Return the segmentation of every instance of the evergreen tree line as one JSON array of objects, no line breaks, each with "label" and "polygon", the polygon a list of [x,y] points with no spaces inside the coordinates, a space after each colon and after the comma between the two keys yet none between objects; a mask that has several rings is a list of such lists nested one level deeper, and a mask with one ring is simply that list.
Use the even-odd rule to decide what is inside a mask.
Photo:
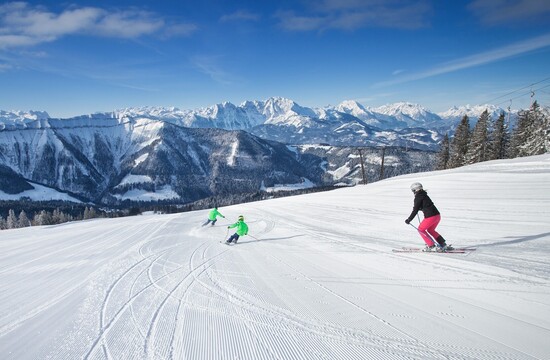
[{"label": "evergreen tree line", "polygon": [[71,221],[90,219],[98,217],[105,217],[104,213],[96,211],[93,207],[85,207],[84,212],[80,215],[75,216],[64,212],[58,208],[51,211],[43,210],[35,212],[34,216],[29,216],[25,210],[21,210],[17,216],[16,212],[12,209],[8,209],[7,217],[0,216],[0,230],[22,228],[31,226],[52,225],[59,224]]},{"label": "evergreen tree line", "polygon": [[490,160],[504,159],[543,154],[550,151],[550,120],[548,115],[544,113],[535,100],[529,110],[521,110],[518,114],[518,119],[514,129],[510,131],[503,112],[497,119],[490,119],[487,109],[482,113],[473,129],[470,130],[469,117],[465,115],[457,127],[452,141],[446,134],[443,140],[438,154],[436,167],[438,170],[456,168],[462,166]]}]

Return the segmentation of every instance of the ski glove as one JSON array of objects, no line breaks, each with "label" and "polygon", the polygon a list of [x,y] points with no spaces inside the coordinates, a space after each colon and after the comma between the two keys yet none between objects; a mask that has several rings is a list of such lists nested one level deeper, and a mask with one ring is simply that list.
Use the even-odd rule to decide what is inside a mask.
[{"label": "ski glove", "polygon": [[410,222],[409,218],[408,220],[407,218],[405,221],[406,224],[409,224]]}]

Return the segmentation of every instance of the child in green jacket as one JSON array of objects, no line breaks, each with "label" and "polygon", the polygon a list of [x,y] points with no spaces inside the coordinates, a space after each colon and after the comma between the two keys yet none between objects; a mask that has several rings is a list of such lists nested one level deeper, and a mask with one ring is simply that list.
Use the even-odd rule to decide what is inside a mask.
[{"label": "child in green jacket", "polygon": [[205,226],[211,222],[212,227],[216,222],[217,220],[217,216],[222,216],[220,217],[225,218],[225,216],[224,216],[219,212],[217,207],[216,207],[210,211],[208,216],[208,220],[201,226]]},{"label": "child in green jacket", "polygon": [[229,226],[228,225],[228,229],[233,228],[237,228],[235,233],[226,241],[226,244],[230,244],[233,241],[234,244],[236,244],[240,236],[247,235],[248,233],[248,226],[244,221],[244,216],[240,215],[237,222]]}]

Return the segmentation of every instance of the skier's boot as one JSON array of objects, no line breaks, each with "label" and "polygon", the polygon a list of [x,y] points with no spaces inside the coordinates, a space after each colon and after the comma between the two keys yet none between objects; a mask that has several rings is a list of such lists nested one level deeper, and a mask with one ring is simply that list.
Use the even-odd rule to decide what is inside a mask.
[{"label": "skier's boot", "polygon": [[430,252],[435,251],[435,245],[431,245],[431,246],[426,245],[426,247],[421,251],[426,252]]},{"label": "skier's boot", "polygon": [[446,242],[444,238],[440,235],[436,238],[436,240],[439,244],[441,247],[441,251],[453,250],[454,248],[451,246],[446,244]]}]

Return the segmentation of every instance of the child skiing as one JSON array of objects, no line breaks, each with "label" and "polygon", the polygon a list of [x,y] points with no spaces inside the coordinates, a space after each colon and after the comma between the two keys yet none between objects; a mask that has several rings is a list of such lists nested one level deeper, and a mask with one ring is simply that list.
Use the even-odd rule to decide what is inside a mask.
[{"label": "child skiing", "polygon": [[222,216],[220,217],[225,218],[225,216],[224,216],[219,212],[217,207],[216,207],[209,212],[208,219],[202,226],[205,226],[211,222],[211,226],[212,226],[216,223],[217,219],[217,216]]},{"label": "child skiing", "polygon": [[244,221],[244,216],[240,215],[237,222],[229,226],[228,225],[228,229],[233,228],[237,228],[235,233],[226,241],[226,244],[230,244],[233,241],[234,244],[236,244],[240,236],[247,235],[248,233],[248,227],[246,223]]},{"label": "child skiing", "polygon": [[[437,250],[444,251],[454,249],[450,246],[447,246],[444,238],[435,230],[441,219],[440,213],[424,189],[421,183],[415,182],[410,187],[415,196],[413,209],[409,217],[404,221],[407,225],[416,215],[420,209],[424,214],[424,218],[418,226],[418,230],[426,245],[425,251],[432,251]],[[433,239],[434,239],[439,243],[440,247],[436,249]]]}]

